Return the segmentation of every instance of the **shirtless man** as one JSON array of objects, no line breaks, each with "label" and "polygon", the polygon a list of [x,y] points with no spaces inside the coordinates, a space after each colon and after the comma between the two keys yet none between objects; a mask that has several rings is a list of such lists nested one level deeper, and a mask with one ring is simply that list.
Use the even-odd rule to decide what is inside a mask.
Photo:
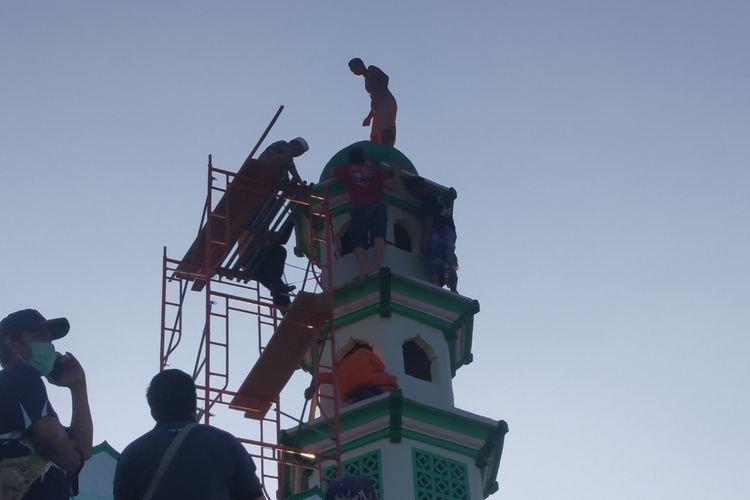
[{"label": "shirtless man", "polygon": [[366,66],[360,58],[354,58],[348,64],[352,74],[365,77],[365,87],[371,98],[371,110],[362,123],[364,127],[371,126],[371,135],[370,140],[373,142],[387,144],[391,146],[395,145],[397,104],[394,97],[388,88],[389,77],[379,68],[375,66]]}]

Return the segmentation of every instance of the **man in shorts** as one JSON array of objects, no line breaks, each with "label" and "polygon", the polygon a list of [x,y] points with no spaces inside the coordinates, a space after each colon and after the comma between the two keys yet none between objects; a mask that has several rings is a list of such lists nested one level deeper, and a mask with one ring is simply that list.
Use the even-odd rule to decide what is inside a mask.
[{"label": "man in shorts", "polygon": [[381,168],[372,165],[366,161],[362,149],[354,147],[349,152],[349,163],[338,167],[334,170],[333,175],[344,184],[350,198],[351,220],[349,232],[351,244],[361,272],[361,277],[367,276],[368,272],[365,250],[371,237],[375,251],[375,272],[381,268],[384,255],[387,218],[387,208],[383,201],[383,188],[392,191],[397,191],[400,184],[400,166],[394,167],[395,173],[394,178],[389,178]]},{"label": "man in shorts", "polygon": [[371,98],[371,110],[362,123],[364,127],[371,126],[371,134],[370,141],[380,143],[394,146],[396,137],[396,124],[397,104],[395,98],[388,88],[389,78],[381,69],[375,66],[366,66],[360,58],[353,58],[348,64],[351,71],[355,75],[364,77],[366,90]]}]

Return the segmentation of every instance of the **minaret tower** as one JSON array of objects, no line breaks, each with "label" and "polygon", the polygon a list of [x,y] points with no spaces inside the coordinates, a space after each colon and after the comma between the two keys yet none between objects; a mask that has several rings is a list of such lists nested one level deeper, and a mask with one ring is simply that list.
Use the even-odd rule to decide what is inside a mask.
[{"label": "minaret tower", "polygon": [[[370,344],[375,354],[383,360],[387,371],[398,378],[399,389],[348,405],[343,402],[340,411],[341,464],[344,472],[361,474],[371,478],[381,500],[473,500],[486,498],[498,489],[497,477],[507,426],[504,420],[493,420],[455,407],[452,382],[461,367],[472,362],[473,317],[480,311],[478,301],[431,284],[427,262],[420,254],[423,226],[421,206],[402,185],[398,192],[384,194],[388,208],[387,245],[383,266],[379,273],[360,280],[354,280],[359,270],[355,258],[348,248],[349,200],[343,185],[331,177],[332,170],[347,161],[349,148],[356,146],[364,150],[367,160],[389,170],[398,164],[402,169],[402,182],[418,172],[410,160],[395,148],[363,140],[339,151],[324,168],[317,188],[328,196],[332,228],[338,244],[338,257],[333,264],[335,335],[339,360],[357,342]],[[324,454],[334,445],[325,435],[323,422],[312,420],[306,424],[282,432],[280,442],[301,449]],[[316,474],[299,472],[299,468],[287,467],[284,484],[280,485],[280,499],[320,499],[325,488]],[[315,235],[324,229],[308,227],[310,218],[301,216],[297,220],[297,254],[322,254],[320,238]],[[456,191],[427,180],[431,187],[456,198]],[[323,464],[323,475],[330,478],[335,474],[334,467]],[[374,262],[371,248],[367,253],[368,261]],[[329,399],[321,398],[320,405],[331,404]],[[324,356],[322,363],[331,364]]]}]

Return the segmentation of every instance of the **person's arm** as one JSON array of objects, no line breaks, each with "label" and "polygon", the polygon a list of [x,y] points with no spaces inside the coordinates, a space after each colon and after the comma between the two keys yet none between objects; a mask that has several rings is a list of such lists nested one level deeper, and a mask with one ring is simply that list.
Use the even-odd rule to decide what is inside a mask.
[{"label": "person's arm", "polygon": [[68,433],[80,452],[84,460],[88,459],[91,455],[93,444],[93,424],[88,399],[85,373],[80,363],[71,353],[67,352],[68,360],[59,379],[48,379],[52,384],[69,388],[71,392],[72,408],[71,422]]},{"label": "person's arm", "polygon": [[368,355],[369,360],[372,365],[375,369],[377,371],[385,371],[385,367],[381,359],[373,352],[369,352]]},{"label": "person's arm", "polygon": [[362,126],[365,127],[369,127],[374,116],[374,112],[372,109],[372,105],[370,111],[368,114],[364,120],[363,119]]},{"label": "person's arm", "polygon": [[296,184],[302,184],[302,179],[298,172],[298,171],[294,162],[295,161],[290,161],[288,168],[293,180]]},{"label": "person's arm", "polygon": [[230,437],[232,441],[233,454],[236,456],[235,471],[230,488],[233,498],[245,500],[266,500],[263,491],[263,487],[257,475],[257,470],[254,462],[252,458],[241,443],[234,438]]},{"label": "person's arm", "polygon": [[54,463],[64,470],[70,478],[75,475],[80,469],[83,459],[82,455],[77,448],[75,443],[69,438],[65,428],[60,423],[57,417],[49,415],[41,418],[32,424],[30,429],[32,440],[41,456]]}]

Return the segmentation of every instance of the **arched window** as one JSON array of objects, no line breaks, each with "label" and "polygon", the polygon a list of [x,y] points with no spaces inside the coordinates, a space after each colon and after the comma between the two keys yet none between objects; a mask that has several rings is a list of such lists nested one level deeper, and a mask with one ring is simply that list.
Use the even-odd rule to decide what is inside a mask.
[{"label": "arched window", "polygon": [[416,378],[430,382],[432,381],[432,363],[429,356],[421,346],[414,340],[405,341],[402,347],[404,363],[405,373]]},{"label": "arched window", "polygon": [[397,221],[394,225],[394,243],[397,248],[410,252],[412,251],[412,242],[411,235],[404,222],[402,221]]}]

